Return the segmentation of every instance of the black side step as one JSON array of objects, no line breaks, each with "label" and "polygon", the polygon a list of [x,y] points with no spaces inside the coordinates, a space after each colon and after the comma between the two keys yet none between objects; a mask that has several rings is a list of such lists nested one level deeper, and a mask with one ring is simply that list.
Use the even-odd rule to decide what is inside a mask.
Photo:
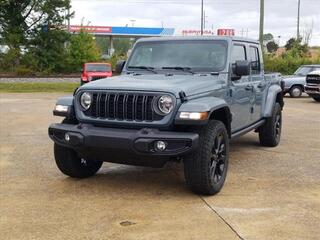
[{"label": "black side step", "polygon": [[239,130],[236,132],[232,133],[231,138],[232,139],[239,137],[259,127],[265,123],[265,119],[261,120],[243,129]]}]

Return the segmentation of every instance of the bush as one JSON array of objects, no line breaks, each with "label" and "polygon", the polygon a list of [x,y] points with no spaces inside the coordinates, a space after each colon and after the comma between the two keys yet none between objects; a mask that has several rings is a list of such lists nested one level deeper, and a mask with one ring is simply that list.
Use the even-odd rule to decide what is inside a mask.
[{"label": "bush", "polygon": [[295,51],[290,50],[285,54],[281,56],[269,55],[264,55],[264,59],[265,71],[268,72],[279,72],[283,74],[284,75],[290,75],[294,73],[301,65],[310,64],[319,64],[320,62],[320,55],[318,58],[312,59],[305,56],[301,57],[298,54],[297,56]]},{"label": "bush", "polygon": [[34,76],[35,74],[34,75],[34,70],[24,66],[18,66],[20,67],[16,67],[15,70],[16,74],[19,76]]}]

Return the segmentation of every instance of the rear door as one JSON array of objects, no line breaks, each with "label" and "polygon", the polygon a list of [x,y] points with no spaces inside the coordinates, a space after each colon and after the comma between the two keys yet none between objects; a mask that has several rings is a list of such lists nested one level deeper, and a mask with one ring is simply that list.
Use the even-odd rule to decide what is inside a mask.
[{"label": "rear door", "polygon": [[[233,132],[241,129],[245,127],[249,124],[251,112],[250,114],[250,100],[252,97],[252,87],[250,83],[250,76],[243,76],[238,80],[231,81],[230,88],[230,92],[232,120],[231,127]],[[246,49],[246,45],[241,43],[234,43],[232,51],[231,62],[232,66],[232,70],[234,72],[235,62],[241,60],[248,60]]]},{"label": "rear door", "polygon": [[253,123],[261,119],[261,115],[262,103],[263,99],[263,95],[266,87],[266,83],[264,78],[264,74],[261,68],[261,53],[258,47],[259,46],[255,44],[253,45],[249,45],[248,52],[249,52],[249,56],[251,63],[251,73],[250,80],[253,87],[253,93],[252,98],[250,103],[251,105],[251,115],[250,122]]}]

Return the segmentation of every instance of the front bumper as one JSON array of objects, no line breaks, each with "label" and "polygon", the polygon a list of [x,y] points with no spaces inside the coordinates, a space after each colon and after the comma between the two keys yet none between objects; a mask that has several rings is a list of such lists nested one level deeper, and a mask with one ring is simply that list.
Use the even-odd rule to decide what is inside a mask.
[{"label": "front bumper", "polygon": [[[79,156],[88,160],[97,160],[134,165],[138,165],[159,167],[172,158],[186,155],[197,149],[199,136],[195,133],[183,132],[176,132],[162,131],[147,128],[139,130],[131,129],[124,129],[97,127],[90,124],[80,124],[76,125],[64,124],[51,124],[48,130],[49,136],[55,143],[75,150]],[[166,150],[160,151],[156,149],[155,144],[159,140],[164,141],[167,145]],[[66,134],[69,136],[68,141],[65,139]]]},{"label": "front bumper", "polygon": [[308,95],[313,96],[319,96],[320,94],[320,86],[305,86],[305,91]]}]

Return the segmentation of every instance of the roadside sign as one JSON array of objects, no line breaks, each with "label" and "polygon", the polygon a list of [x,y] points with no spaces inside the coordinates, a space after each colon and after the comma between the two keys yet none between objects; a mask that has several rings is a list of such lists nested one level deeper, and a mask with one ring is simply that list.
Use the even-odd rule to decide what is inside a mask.
[{"label": "roadside sign", "polygon": [[235,30],[233,29],[218,29],[217,32],[219,36],[234,36],[235,34]]}]

